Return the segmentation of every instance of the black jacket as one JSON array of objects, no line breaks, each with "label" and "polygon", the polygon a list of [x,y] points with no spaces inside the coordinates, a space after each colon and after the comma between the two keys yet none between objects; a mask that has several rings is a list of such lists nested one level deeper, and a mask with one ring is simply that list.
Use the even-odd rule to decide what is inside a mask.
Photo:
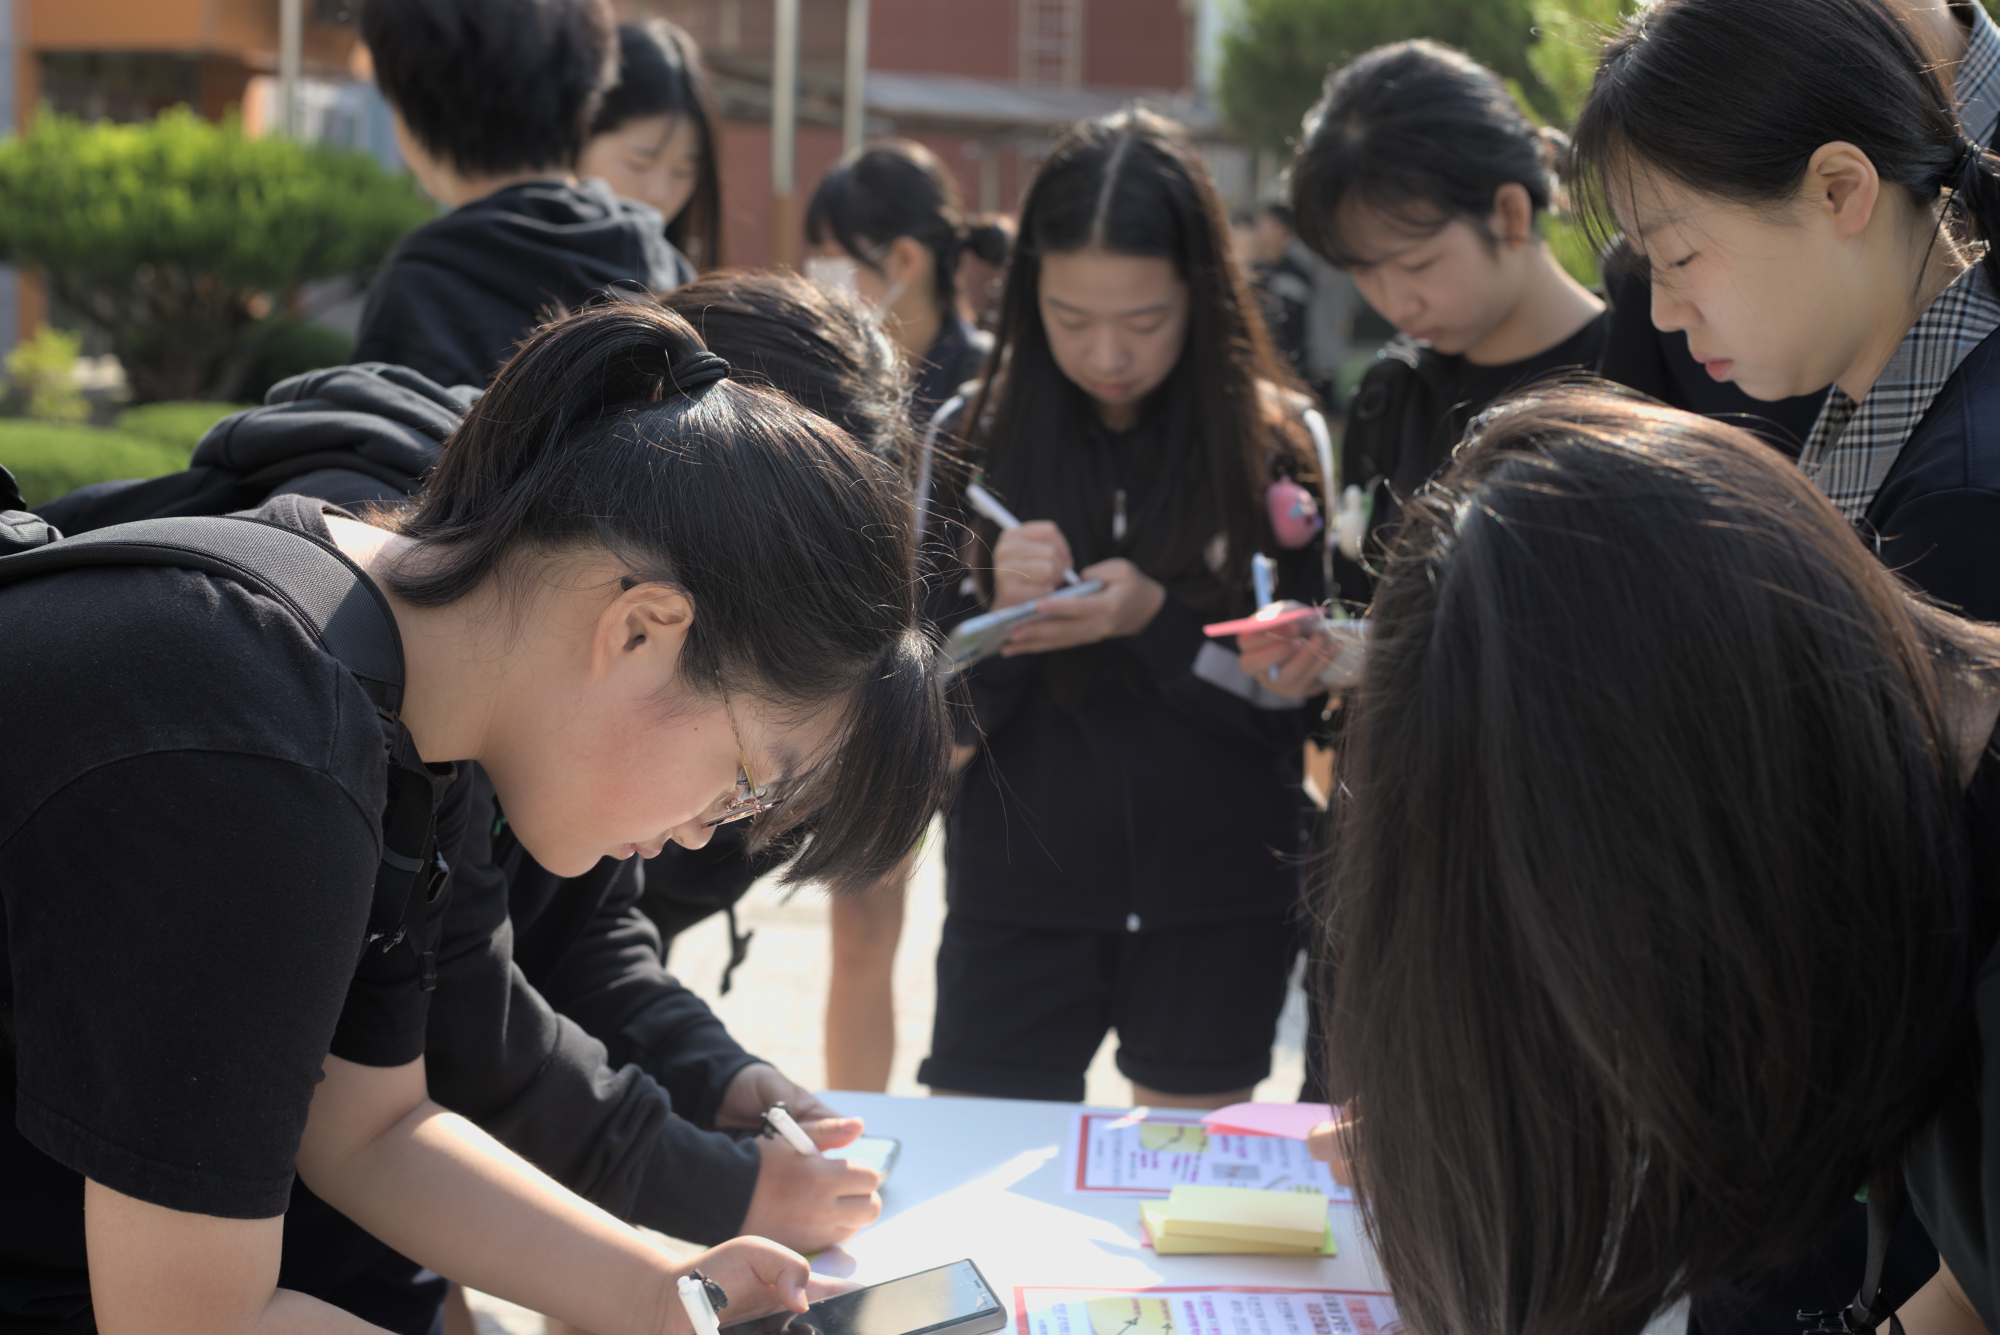
[{"label": "black jacket", "polygon": [[408,367],[443,385],[485,385],[522,339],[556,310],[575,308],[606,291],[665,292],[693,278],[693,268],[664,237],[662,216],[647,206],[617,198],[601,180],[572,185],[544,182],[513,186],[459,208],[413,231],[398,244],[371,285],[351,361],[384,361]]},{"label": "black jacket", "polygon": [[[1234,663],[1233,643],[1208,641],[1200,627],[1213,619],[1170,593],[1158,614],[1138,635],[1052,653],[988,659],[960,674],[963,740],[981,743],[959,783],[948,817],[947,898],[951,913],[978,920],[1046,929],[1126,931],[1191,927],[1207,923],[1283,918],[1296,909],[1309,824],[1318,815],[1303,790],[1303,743],[1319,724],[1323,699],[1297,704],[1253,692],[1238,671],[1239,693],[1222,685]],[[1319,546],[1278,553],[1278,595],[1312,603],[1324,597]],[[930,582],[941,621],[953,622],[979,609],[961,585],[962,567]],[[933,523],[946,533],[962,533],[959,507],[946,503]],[[1149,446],[1139,438],[1116,448],[1128,457],[1143,457]]]},{"label": "black jacket", "polygon": [[1874,540],[1883,562],[1934,599],[1975,620],[2000,621],[2000,331],[1983,340],[1953,374],[1907,440],[1864,515],[1863,536]]}]

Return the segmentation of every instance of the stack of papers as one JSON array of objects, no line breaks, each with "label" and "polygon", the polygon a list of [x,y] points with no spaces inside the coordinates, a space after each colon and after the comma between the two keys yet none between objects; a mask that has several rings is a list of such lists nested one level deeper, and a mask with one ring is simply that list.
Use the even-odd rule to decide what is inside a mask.
[{"label": "stack of papers", "polygon": [[1167,1201],[1141,1204],[1142,1222],[1157,1254],[1207,1254],[1334,1255],[1335,1247],[1327,1214],[1327,1198],[1313,1191],[1265,1191],[1242,1188],[1176,1185]]}]

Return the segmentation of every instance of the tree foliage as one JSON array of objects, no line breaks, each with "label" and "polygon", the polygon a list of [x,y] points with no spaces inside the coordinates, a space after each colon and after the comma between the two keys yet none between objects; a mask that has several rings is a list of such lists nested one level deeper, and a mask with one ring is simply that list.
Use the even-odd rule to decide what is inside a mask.
[{"label": "tree foliage", "polygon": [[0,260],[40,269],[56,297],[108,337],[137,399],[232,399],[267,345],[311,315],[300,304],[304,284],[344,276],[365,277],[401,235],[434,212],[411,181],[390,175],[366,155],[278,138],[246,139],[236,123],[210,124],[181,107],[142,124],[90,123],[43,110],[28,132],[0,144]]},{"label": "tree foliage", "polygon": [[1528,58],[1534,24],[1530,0],[1237,0],[1235,20],[1223,35],[1216,93],[1224,116],[1248,144],[1286,152],[1297,136],[1302,116],[1318,98],[1327,71],[1376,46],[1415,37],[1426,37],[1461,48],[1520,88],[1544,116],[1556,109]]}]

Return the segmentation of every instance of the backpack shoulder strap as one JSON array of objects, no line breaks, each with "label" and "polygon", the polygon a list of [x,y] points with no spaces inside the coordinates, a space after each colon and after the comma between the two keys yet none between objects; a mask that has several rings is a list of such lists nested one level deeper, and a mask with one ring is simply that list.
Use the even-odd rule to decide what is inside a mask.
[{"label": "backpack shoulder strap", "polygon": [[0,559],[0,585],[56,571],[101,565],[155,565],[198,570],[232,579],[282,602],[361,683],[380,712],[392,719],[401,711],[404,673],[400,638],[385,596],[364,572],[332,544],[277,524],[245,516],[202,516],[143,520],[99,529]]},{"label": "backpack shoulder strap", "polygon": [[428,991],[435,983],[436,908],[450,873],[436,846],[437,809],[454,773],[452,766],[426,766],[400,716],[404,690],[404,663],[399,631],[385,596],[365,572],[333,544],[288,527],[245,515],[156,518],[108,527],[0,558],[0,586],[36,576],[92,566],[164,566],[195,570],[234,580],[281,603],[361,685],[379,714],[388,769],[388,796],[382,818],[383,845],[367,932],[368,944],[385,953],[406,942],[419,961],[421,985]]}]

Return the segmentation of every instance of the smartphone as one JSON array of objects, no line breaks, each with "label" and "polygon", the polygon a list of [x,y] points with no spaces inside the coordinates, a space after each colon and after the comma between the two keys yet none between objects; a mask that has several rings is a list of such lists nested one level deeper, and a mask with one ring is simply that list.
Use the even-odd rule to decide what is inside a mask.
[{"label": "smartphone", "polygon": [[889,1137],[863,1135],[846,1146],[820,1151],[824,1158],[856,1161],[875,1168],[886,1180],[900,1150],[900,1141]]},{"label": "smartphone", "polygon": [[1105,589],[1101,580],[1090,580],[1062,588],[1041,598],[970,618],[954,628],[946,641],[953,670],[964,668],[1000,651],[1014,626],[1037,616],[1040,605],[1053,600],[1094,594]]},{"label": "smartphone", "polygon": [[781,1312],[723,1329],[741,1335],[989,1335],[1007,1325],[1008,1313],[970,1259],[813,1302],[805,1313]]}]

